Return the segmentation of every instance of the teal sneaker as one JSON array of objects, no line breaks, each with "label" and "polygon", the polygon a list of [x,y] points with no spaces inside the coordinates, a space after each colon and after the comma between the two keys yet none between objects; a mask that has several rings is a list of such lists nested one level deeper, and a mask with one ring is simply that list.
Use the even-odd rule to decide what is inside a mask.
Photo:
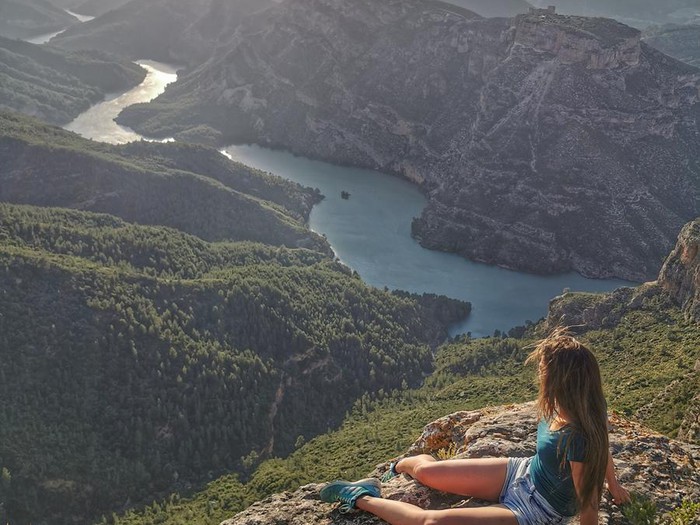
[{"label": "teal sneaker", "polygon": [[330,503],[339,502],[340,504],[338,508],[340,513],[348,513],[356,510],[355,503],[357,499],[363,496],[381,497],[381,484],[376,478],[367,478],[354,482],[350,482],[338,480],[327,484],[320,492],[320,499],[325,502]]},{"label": "teal sneaker", "polygon": [[394,462],[391,462],[389,468],[384,473],[381,477],[381,482],[385,483],[391,480],[400,474],[396,471],[396,467],[398,460]]}]

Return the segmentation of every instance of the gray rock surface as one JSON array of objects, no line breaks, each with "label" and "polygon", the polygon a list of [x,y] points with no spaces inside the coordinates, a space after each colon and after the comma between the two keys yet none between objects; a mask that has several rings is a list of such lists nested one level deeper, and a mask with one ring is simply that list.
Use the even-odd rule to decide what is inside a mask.
[{"label": "gray rock surface", "polygon": [[700,322],[700,218],[684,226],[675,248],[664,264],[659,277],[659,283],[683,309],[690,318]]},{"label": "gray rock surface", "polygon": [[558,15],[541,11],[512,18],[484,19],[471,12],[439,2],[411,0],[289,0],[239,26],[211,60],[167,89],[153,104],[129,107],[119,120],[148,134],[177,135],[204,125],[216,129],[225,142],[251,142],[285,148],[299,154],[398,174],[422,185],[430,201],[412,232],[426,247],[459,253],[471,259],[541,274],[573,270],[594,277],[617,276],[637,280],[654,279],[682,224],[700,214],[699,71],[668,57],[640,42],[640,32],[612,20]]},{"label": "gray rock surface", "polygon": [[[610,441],[618,476],[624,486],[633,492],[655,500],[661,514],[674,508],[684,499],[700,501],[700,448],[664,437],[612,413]],[[525,456],[534,454],[537,418],[532,402],[453,414],[442,418],[428,425],[408,453],[439,453],[448,449],[460,457]],[[318,492],[323,485],[306,485],[298,490],[273,496],[253,505],[221,525],[280,525],[379,524],[383,522],[366,513],[341,515],[330,505],[318,501]],[[444,494],[427,488],[401,475],[382,486],[384,497],[405,501],[427,508],[437,509],[458,506],[477,506],[485,503]],[[628,523],[619,510],[605,494],[599,514],[599,524],[620,525]],[[371,475],[378,476],[388,467],[388,463],[379,466]]]}]

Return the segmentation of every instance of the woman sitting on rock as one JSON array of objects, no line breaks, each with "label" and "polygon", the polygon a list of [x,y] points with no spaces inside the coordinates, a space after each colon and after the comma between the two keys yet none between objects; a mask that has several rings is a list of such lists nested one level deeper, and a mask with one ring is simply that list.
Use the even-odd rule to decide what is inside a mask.
[{"label": "woman sitting on rock", "polygon": [[597,359],[584,345],[560,329],[538,344],[527,360],[538,364],[539,380],[538,412],[541,417],[537,432],[537,453],[531,458],[492,458],[437,460],[428,455],[406,457],[392,464],[382,481],[386,481],[399,474],[406,474],[427,486],[441,491],[501,503],[486,507],[425,510],[411,504],[382,498],[380,481],[372,478],[355,482],[335,481],[321,489],[320,498],[326,502],[340,502],[340,513],[359,509],[372,513],[392,525],[501,525],[541,525],[565,523],[579,513],[581,525],[596,525],[598,508],[605,480],[616,504],[629,502],[629,494],[617,481],[609,449],[606,407]]}]

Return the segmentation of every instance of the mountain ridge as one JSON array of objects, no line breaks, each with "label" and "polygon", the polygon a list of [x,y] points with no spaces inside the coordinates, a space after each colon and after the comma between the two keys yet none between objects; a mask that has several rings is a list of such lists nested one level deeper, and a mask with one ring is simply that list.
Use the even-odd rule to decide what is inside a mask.
[{"label": "mountain ridge", "polygon": [[612,20],[562,16],[543,11],[507,19],[486,19],[440,10],[422,2],[378,4],[369,0],[347,8],[332,0],[292,0],[250,19],[208,63],[184,76],[151,103],[131,106],[117,120],[151,136],[187,134],[188,139],[196,139],[195,128],[215,130],[202,136],[220,142],[253,142],[332,162],[361,166],[401,175],[421,185],[430,202],[413,227],[413,234],[427,248],[456,252],[473,260],[536,273],[552,273],[575,270],[589,277],[618,277],[640,281],[655,277],[681,226],[700,212],[700,151],[696,145],[699,71],[665,56],[640,42],[640,32]]},{"label": "mountain ridge", "polygon": [[64,29],[78,22],[77,18],[61,9],[55,7],[52,3],[45,0],[4,0],[0,5],[0,35],[10,38],[28,38]]},{"label": "mountain ridge", "polygon": [[[314,248],[328,254],[332,252],[326,240],[306,228],[304,223],[313,204],[321,198],[317,192],[228,160],[215,150],[182,144],[150,144],[115,146],[86,140],[74,134],[13,113],[0,112],[0,200],[13,203],[56,206],[109,213],[130,221],[174,227],[208,240],[249,240],[289,246]],[[217,167],[216,178],[197,172],[189,156],[190,151],[194,158],[210,158]]]},{"label": "mountain ridge", "polygon": [[48,123],[62,125],[66,124],[110,93],[127,90],[142,82],[147,72],[139,66],[103,53],[87,51],[77,52],[68,52],[49,46],[40,46],[25,42],[0,37],[0,109],[16,111],[41,119]]}]

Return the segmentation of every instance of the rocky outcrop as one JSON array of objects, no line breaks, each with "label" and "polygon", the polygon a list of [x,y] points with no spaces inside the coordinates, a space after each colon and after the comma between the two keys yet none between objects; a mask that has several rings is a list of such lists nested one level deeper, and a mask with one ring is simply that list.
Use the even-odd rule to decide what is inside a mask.
[{"label": "rocky outcrop", "polygon": [[510,19],[487,19],[445,3],[414,0],[364,0],[350,3],[340,0],[289,0],[241,24],[209,62],[181,79],[151,104],[128,107],[119,120],[149,135],[177,135],[205,126],[216,130],[223,141],[260,143],[312,157],[391,172],[423,185],[429,203],[411,231],[425,247],[459,253],[470,259],[536,273],[576,271],[588,276],[654,279],[681,226],[700,212],[697,164],[700,154],[698,134],[700,71],[670,59],[642,43],[638,31],[611,20],[566,16],[537,11]]},{"label": "rocky outcrop", "polygon": [[555,56],[561,64],[581,64],[590,69],[608,69],[638,65],[641,52],[639,31],[621,25],[611,19],[593,19],[581,17],[561,17],[550,11],[540,10],[529,15],[516,18],[514,43]]},{"label": "rocky outcrop", "polygon": [[700,322],[700,218],[684,226],[675,248],[664,264],[659,277],[659,283],[662,288],[669,293],[675,302],[680,305],[689,317]]},{"label": "rocky outcrop", "polygon": [[552,299],[549,305],[548,314],[543,326],[545,333],[558,326],[567,326],[578,327],[584,330],[593,330],[615,327],[625,314],[644,305],[645,299],[661,296],[666,297],[682,308],[689,319],[700,321],[700,218],[685,225],[678,237],[676,247],[667,258],[656,281],[649,282],[637,287],[627,287],[618,289],[608,294],[582,293],[565,293]]},{"label": "rocky outcrop", "polygon": [[694,11],[697,6],[696,0],[625,0],[613,2],[602,0],[587,0],[583,2],[579,0],[531,0],[534,5],[542,6],[555,5],[557,10],[563,13],[589,16],[608,17],[614,18],[635,27],[644,27],[654,23],[664,23],[669,22],[682,11]]},{"label": "rocky outcrop", "polygon": [[[612,413],[610,440],[618,476],[624,486],[634,493],[652,499],[662,514],[678,506],[685,499],[700,501],[700,448],[664,437]],[[442,454],[449,451],[459,457],[520,457],[532,455],[535,449],[537,419],[533,403],[528,403],[453,414],[440,419],[427,426],[407,454],[425,453]],[[326,524],[379,524],[384,523],[365,512],[347,516],[339,514],[333,507],[318,500],[319,485],[307,485],[296,491],[273,496],[254,505],[221,525]],[[383,485],[383,496],[416,504],[424,508],[438,509],[459,506],[477,506],[485,503],[433,491],[402,476]],[[599,523],[613,525],[628,523],[606,494],[603,499],[599,515]],[[389,465],[383,464],[371,475],[379,476]]]},{"label": "rocky outcrop", "polygon": [[542,326],[542,333],[548,333],[556,327],[564,326],[573,327],[573,331],[580,330],[586,331],[616,327],[626,313],[639,308],[644,305],[645,299],[660,295],[661,289],[654,281],[635,288],[629,287],[621,288],[607,294],[568,292],[554,298],[549,302],[548,314]]}]

